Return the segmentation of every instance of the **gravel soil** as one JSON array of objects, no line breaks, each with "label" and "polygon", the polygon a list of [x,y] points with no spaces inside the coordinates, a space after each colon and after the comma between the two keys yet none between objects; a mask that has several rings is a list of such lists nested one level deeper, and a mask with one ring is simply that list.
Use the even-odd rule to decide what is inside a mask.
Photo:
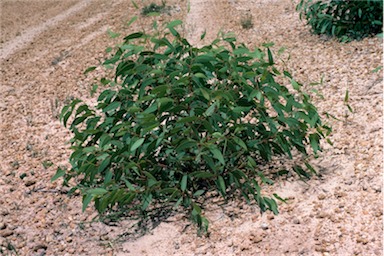
[{"label": "gravel soil", "polygon": [[[290,0],[199,0],[165,1],[171,8],[159,17],[142,17],[129,28],[126,23],[135,15],[140,16],[140,8],[151,2],[138,0],[139,9],[135,9],[131,1],[121,0],[103,1],[99,0],[37,1],[0,0],[0,64],[0,255],[21,255],[383,255],[383,196],[382,192],[383,150],[383,74],[371,72],[382,64],[383,44],[380,38],[368,38],[361,41],[344,44],[328,38],[313,35],[295,11],[295,4]],[[105,49],[118,43],[126,35],[141,29],[148,29],[155,19],[159,24],[174,19],[182,19],[185,25],[184,34],[194,45],[201,45],[214,39],[219,31],[235,33],[239,41],[250,47],[258,47],[265,42],[275,42],[274,51],[284,46],[287,50],[281,56],[292,75],[308,89],[317,89],[325,98],[314,97],[320,113],[330,112],[340,120],[325,119],[333,128],[333,147],[326,144],[320,157],[312,162],[322,174],[305,183],[293,178],[286,179],[264,190],[276,192],[289,200],[287,204],[280,204],[280,214],[276,216],[269,213],[260,214],[258,208],[238,200],[225,204],[218,204],[219,198],[208,199],[204,211],[210,222],[210,233],[208,237],[198,237],[194,226],[181,213],[174,215],[142,237],[128,234],[130,221],[123,221],[115,226],[91,221],[97,214],[90,208],[81,212],[81,195],[68,197],[60,182],[49,182],[59,166],[68,166],[70,132],[59,123],[58,116],[62,107],[70,98],[79,97],[89,102],[96,101],[89,93],[96,75],[100,77],[104,72],[101,68],[87,76],[82,73],[89,66],[96,65],[108,55]],[[241,23],[245,17],[252,17],[253,28],[243,30]],[[347,89],[353,113],[349,112],[344,99]],[[111,39],[106,31],[120,32],[121,36]],[[322,79],[323,83],[314,87],[308,84]],[[203,42],[198,39],[205,30],[207,34]]]}]

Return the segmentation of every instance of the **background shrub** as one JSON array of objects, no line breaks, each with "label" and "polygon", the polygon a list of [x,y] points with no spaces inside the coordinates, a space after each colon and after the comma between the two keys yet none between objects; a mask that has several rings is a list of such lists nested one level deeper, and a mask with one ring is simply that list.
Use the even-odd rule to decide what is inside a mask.
[{"label": "background shrub", "polygon": [[158,5],[154,3],[152,3],[147,6],[143,7],[141,13],[143,16],[147,16],[153,13],[161,13],[168,9],[165,4],[165,2],[163,2],[162,5]]},{"label": "background shrub", "polygon": [[323,1],[301,0],[297,7],[300,12],[300,17],[301,19],[303,14],[305,18],[315,34],[324,34],[337,37],[342,40],[357,39],[377,34],[382,32],[383,10],[383,0],[368,0],[362,1],[340,0]]},{"label": "background shrub", "polygon": [[243,29],[250,29],[254,27],[253,21],[253,17],[252,14],[248,13],[243,16],[242,17],[240,21],[241,25]]},{"label": "background shrub", "polygon": [[[129,215],[142,216],[154,209],[183,206],[202,230],[207,231],[209,221],[203,216],[202,199],[207,193],[215,191],[227,200],[238,191],[248,202],[255,201],[262,211],[271,210],[277,215],[278,211],[275,199],[283,200],[275,193],[273,197],[263,196],[261,189],[264,184],[273,184],[273,176],[261,168],[277,155],[293,159],[293,154],[301,154],[304,160],[281,173],[295,172],[300,178],[309,178],[315,171],[306,160],[320,149],[320,140],[328,134],[330,129],[322,123],[315,107],[311,102],[309,95],[301,90],[301,86],[287,71],[279,72],[276,67],[269,43],[262,49],[249,50],[245,45],[236,43],[236,38],[228,34],[201,48],[194,47],[175,29],[182,21],[174,21],[166,25],[165,31],[149,34],[138,32],[126,36],[114,55],[103,63],[107,67],[115,67],[115,79],[102,78],[101,82],[108,87],[99,94],[97,107],[90,106],[76,99],[62,109],[61,120],[73,132],[71,161],[71,170],[59,170],[53,179],[63,176],[65,185],[74,184],[72,190],[81,190],[83,197],[83,210],[92,200],[100,214],[122,211]],[[275,81],[275,76],[291,84],[289,88]]]}]

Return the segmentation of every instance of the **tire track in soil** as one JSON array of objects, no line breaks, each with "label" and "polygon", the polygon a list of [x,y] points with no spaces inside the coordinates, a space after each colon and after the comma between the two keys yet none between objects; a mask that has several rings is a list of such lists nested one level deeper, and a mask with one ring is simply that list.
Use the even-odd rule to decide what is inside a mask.
[{"label": "tire track in soil", "polygon": [[0,60],[4,60],[17,51],[28,45],[30,43],[39,35],[50,28],[56,25],[60,22],[66,19],[85,8],[88,4],[92,2],[92,0],[83,0],[73,6],[60,14],[42,23],[37,26],[31,28],[27,28],[21,35],[9,41],[4,43],[3,47],[0,50]]},{"label": "tire track in soil", "polygon": [[[225,16],[222,15],[218,17],[218,13],[222,12],[222,10],[230,8],[230,4],[228,0],[190,0],[189,5],[189,11],[185,19],[186,28],[187,34],[186,36],[189,42],[193,45],[200,46],[204,43],[210,42],[216,38],[217,34],[220,30],[224,30],[224,28],[226,21]],[[206,31],[206,37],[202,40],[200,40],[201,35]]]},{"label": "tire track in soil", "polygon": [[[83,56],[88,54],[94,57],[106,48],[101,42],[106,36],[106,27],[114,27],[116,23],[108,21],[105,16],[115,14],[118,4],[122,4],[123,0],[114,1],[107,5],[99,0],[83,0],[72,6],[63,8],[63,12],[33,27],[29,28],[18,37],[10,40],[3,44],[0,53],[1,69],[0,104],[0,193],[5,196],[0,197],[0,246],[0,250],[4,249],[8,240],[14,246],[20,255],[37,255],[38,251],[45,250],[40,254],[57,255],[64,250],[72,255],[81,255],[83,245],[93,239],[92,244],[86,250],[92,255],[107,255],[108,250],[98,243],[97,238],[108,229],[99,224],[92,227],[93,236],[84,232],[76,225],[87,218],[79,212],[81,200],[69,200],[68,196],[60,193],[61,185],[49,182],[54,172],[53,167],[41,167],[49,160],[58,165],[67,151],[67,146],[63,142],[69,133],[63,129],[56,118],[52,117],[50,102],[56,100],[61,104],[63,98],[81,91],[88,93],[87,88],[82,82],[82,72],[87,65],[86,60],[80,59],[75,55],[85,52],[81,49],[92,41],[99,48],[88,50]],[[71,54],[67,56],[59,56],[60,60],[56,62],[58,51],[67,52]],[[22,173],[28,176],[24,179],[19,178]],[[83,25],[82,29],[76,28],[79,24]]]}]

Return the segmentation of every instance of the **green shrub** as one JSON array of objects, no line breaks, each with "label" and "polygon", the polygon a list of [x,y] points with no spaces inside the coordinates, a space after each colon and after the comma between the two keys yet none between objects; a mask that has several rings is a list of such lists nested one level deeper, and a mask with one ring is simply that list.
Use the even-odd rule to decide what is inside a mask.
[{"label": "green shrub", "polygon": [[252,14],[247,14],[243,16],[240,21],[241,25],[243,29],[249,29],[253,28],[254,24],[253,23],[253,19]]},{"label": "green shrub", "polygon": [[336,37],[342,40],[359,39],[382,32],[383,10],[383,0],[377,0],[355,1],[338,0],[324,1],[301,0],[296,8],[300,13],[300,17],[301,19],[303,14],[315,34],[323,34]]},{"label": "green shrub", "polygon": [[166,8],[165,3],[164,1],[162,5],[158,5],[154,3],[152,3],[149,5],[142,8],[141,14],[144,16],[150,15],[152,13],[162,13]]},{"label": "green shrub", "polygon": [[[115,76],[112,81],[102,77],[101,82],[109,87],[99,94],[97,107],[92,107],[76,99],[62,109],[61,118],[65,126],[70,123],[69,128],[74,135],[71,141],[73,153],[70,157],[71,170],[59,170],[53,180],[64,175],[64,184],[70,185],[72,177],[76,184],[71,190],[79,189],[83,195],[83,209],[92,201],[101,215],[121,209],[131,215],[140,215],[152,209],[173,206],[175,210],[180,205],[189,211],[192,218],[202,230],[207,230],[208,222],[202,213],[202,199],[207,193],[216,191],[227,200],[237,191],[249,202],[255,201],[262,211],[270,210],[278,214],[277,204],[274,198],[282,200],[277,194],[271,197],[261,195],[262,184],[273,184],[272,175],[261,168],[276,156],[286,156],[291,159],[293,154],[304,156],[304,162],[297,163],[290,171],[305,179],[316,172],[306,160],[320,149],[320,142],[331,130],[322,123],[315,107],[310,101],[310,97],[301,90],[301,86],[286,70],[281,74],[274,66],[274,58],[268,44],[264,50],[259,49],[251,50],[242,44],[237,44],[234,36],[226,35],[201,48],[194,47],[175,29],[182,21],[172,21],[162,33],[149,34],[138,32],[126,36],[114,55],[102,64],[109,67],[115,67]],[[291,90],[275,81],[276,76],[291,83]]]}]

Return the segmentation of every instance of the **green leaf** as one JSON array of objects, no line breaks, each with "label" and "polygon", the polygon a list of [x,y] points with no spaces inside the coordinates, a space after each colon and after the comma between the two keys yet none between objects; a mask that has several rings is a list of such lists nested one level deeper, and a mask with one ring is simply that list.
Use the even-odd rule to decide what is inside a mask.
[{"label": "green leaf", "polygon": [[272,47],[273,45],[274,47],[274,43],[272,42],[266,42],[268,43],[263,43],[262,46],[268,48]]},{"label": "green leaf", "polygon": [[135,9],[139,9],[138,5],[137,4],[134,0],[131,0],[131,2],[135,8]]},{"label": "green leaf", "polygon": [[200,207],[195,203],[192,203],[192,206],[193,210],[192,214],[197,215],[197,214],[201,214],[201,210],[202,211]]},{"label": "green leaf", "polygon": [[90,189],[86,191],[86,194],[95,195],[103,195],[107,193],[108,191],[106,189],[102,188],[93,188],[95,189]]},{"label": "green leaf", "polygon": [[291,83],[294,89],[298,91],[300,91],[300,89],[301,85],[293,79],[291,79]]},{"label": "green leaf", "polygon": [[281,198],[278,194],[274,193],[273,196],[280,201],[285,202],[283,203],[287,203],[286,199]]},{"label": "green leaf", "polygon": [[198,119],[198,117],[196,116],[192,116],[188,117],[185,117],[178,120],[177,119],[177,123],[187,123],[192,122]]},{"label": "green leaf", "polygon": [[[112,81],[105,78],[101,78],[100,81],[103,85],[107,85]],[[114,94],[114,92],[107,90],[103,92],[108,93]]]},{"label": "green leaf", "polygon": [[76,99],[75,99],[68,105],[64,106],[61,112],[60,119],[62,120],[65,127],[67,126],[67,122],[69,118],[72,114],[72,111],[73,113],[75,106],[79,103],[83,101]]},{"label": "green leaf", "polygon": [[93,198],[93,195],[91,194],[85,194],[87,195],[83,196],[83,200],[82,201],[83,205],[82,208],[82,212],[84,212],[89,204]]},{"label": "green leaf", "polygon": [[141,38],[144,36],[144,33],[140,32],[135,32],[137,33],[133,33],[125,37],[124,40],[127,41],[134,39]]},{"label": "green leaf", "polygon": [[278,55],[280,55],[284,53],[287,48],[285,47],[281,47],[278,51]]},{"label": "green leaf", "polygon": [[316,133],[312,134],[310,134],[309,137],[311,146],[315,154],[320,150],[319,143],[320,145],[319,139],[320,141],[320,138],[318,134]]},{"label": "green leaf", "polygon": [[198,78],[201,78],[206,79],[207,78],[205,74],[201,73],[197,72],[199,73],[195,73],[194,76]]},{"label": "green leaf", "polygon": [[379,66],[373,70],[372,71],[373,73],[377,73],[379,71],[383,68],[383,66]]},{"label": "green leaf", "polygon": [[160,194],[164,194],[167,195],[172,194],[178,191],[176,188],[165,188],[159,191]]},{"label": "green leaf", "polygon": [[188,175],[185,174],[182,178],[180,185],[181,191],[183,191],[183,193],[186,189],[187,185]]},{"label": "green leaf", "polygon": [[345,103],[347,103],[349,99],[349,92],[347,88],[345,95],[344,100]]},{"label": "green leaf", "polygon": [[183,199],[183,197],[180,197],[177,201],[173,207],[173,209],[177,209],[181,203]]},{"label": "green leaf", "polygon": [[232,174],[239,180],[243,179],[246,180],[248,179],[247,176],[243,171],[239,170],[235,170],[230,173]]},{"label": "green leaf", "polygon": [[317,175],[317,172],[316,171],[309,163],[305,162],[306,167],[314,174]]},{"label": "green leaf", "polygon": [[273,65],[274,63],[274,62],[273,58],[272,53],[268,47],[267,51],[268,53],[268,60],[270,65]]},{"label": "green leaf", "polygon": [[301,177],[304,177],[308,179],[310,178],[310,174],[307,173],[301,166],[297,165],[296,164],[293,168],[293,169],[295,172],[296,173]]},{"label": "green leaf", "polygon": [[51,178],[51,182],[53,182],[59,178],[64,176],[66,174],[65,170],[64,170],[60,168],[58,168],[55,175]]},{"label": "green leaf", "polygon": [[354,112],[352,108],[349,104],[346,105],[348,109],[352,114]]},{"label": "green leaf", "polygon": [[170,23],[168,23],[166,27],[170,29],[170,28],[174,28],[174,27],[182,24],[182,21],[180,20],[175,20],[171,21]]},{"label": "green leaf", "polygon": [[168,105],[168,106],[172,107],[174,102],[174,100],[170,98],[164,97],[165,98],[160,98],[156,101],[158,102],[160,111],[162,112],[164,111],[164,107]]},{"label": "green leaf", "polygon": [[132,183],[125,179],[123,179],[124,182],[127,188],[131,191],[135,191],[136,190],[132,184]]},{"label": "green leaf", "polygon": [[173,36],[179,36],[179,33],[173,28],[180,25],[184,23],[180,20],[174,20],[170,22],[167,25],[167,27]]},{"label": "green leaf", "polygon": [[132,17],[131,19],[127,24],[127,26],[129,26],[136,21],[138,17],[136,16]]},{"label": "green leaf", "polygon": [[257,163],[255,161],[251,156],[247,156],[248,164],[250,167],[256,168],[257,167]]},{"label": "green leaf", "polygon": [[147,13],[146,16],[151,17],[156,17],[161,15],[161,13],[159,12],[149,12],[151,13]]},{"label": "green leaf", "polygon": [[245,47],[240,47],[242,48],[238,48],[233,51],[233,54],[236,55],[248,54],[249,53],[249,49]]},{"label": "green leaf", "polygon": [[146,210],[150,204],[152,200],[153,196],[150,192],[149,194],[145,195],[143,199],[142,208],[141,206],[142,210]]},{"label": "green leaf", "polygon": [[235,142],[236,143],[243,148],[243,149],[248,150],[248,149],[244,141],[239,138],[235,136],[233,139]]},{"label": "green leaf", "polygon": [[216,102],[214,103],[204,112],[204,116],[208,117],[212,115],[214,113],[216,106]]},{"label": "green leaf", "polygon": [[204,88],[200,88],[200,90],[203,96],[206,100],[210,100],[210,96],[208,91]]},{"label": "green leaf", "polygon": [[264,199],[264,201],[267,205],[270,210],[276,215],[280,212],[278,211],[276,201],[270,198],[266,197],[262,198]]},{"label": "green leaf", "polygon": [[104,171],[110,164],[111,159],[112,158],[108,157],[104,159],[98,168],[98,173],[100,173]]},{"label": "green leaf", "polygon": [[328,22],[324,23],[324,24],[321,29],[320,33],[323,34],[325,33],[323,32],[325,32],[327,28],[331,23]]},{"label": "green leaf", "polygon": [[108,107],[103,108],[103,110],[101,111],[106,112],[113,111],[119,108],[120,108],[121,104],[121,102],[112,102],[112,103],[107,106]]},{"label": "green leaf", "polygon": [[116,33],[112,31],[109,29],[107,29],[107,32],[110,38],[115,38],[120,36],[120,34],[118,33]]},{"label": "green leaf", "polygon": [[100,148],[104,148],[106,145],[110,144],[111,140],[111,138],[108,134],[104,134],[100,137],[99,146]]},{"label": "green leaf", "polygon": [[98,150],[97,149],[95,146],[88,146],[90,147],[86,147],[82,149],[84,153],[92,153]]},{"label": "green leaf", "polygon": [[85,70],[83,74],[86,74],[96,69],[98,67],[94,66],[90,66],[92,67],[89,67]]},{"label": "green leaf", "polygon": [[192,177],[204,179],[208,179],[214,177],[215,175],[209,172],[199,171],[195,172],[194,172],[189,175]]},{"label": "green leaf", "polygon": [[204,31],[200,37],[200,40],[203,40],[205,38],[206,34],[206,30],[204,30]]},{"label": "green leaf", "polygon": [[134,151],[141,146],[144,142],[146,140],[143,138],[138,139],[133,145],[132,145],[130,150],[131,150],[132,153]]},{"label": "green leaf", "polygon": [[226,194],[226,189],[225,182],[222,176],[218,176],[218,182],[219,188],[223,196]]},{"label": "green leaf", "polygon": [[209,146],[209,149],[215,158],[219,160],[221,164],[225,165],[225,162],[224,157],[221,151],[215,146],[211,146],[210,148]]},{"label": "green leaf", "polygon": [[157,182],[156,178],[149,172],[145,171],[143,173],[148,177],[146,178],[151,179]]},{"label": "green leaf", "polygon": [[193,195],[194,197],[198,197],[205,193],[205,190],[200,190],[196,191]]},{"label": "green leaf", "polygon": [[179,153],[185,150],[186,149],[192,148],[196,146],[197,145],[196,141],[190,140],[186,140],[182,141],[179,145],[178,147],[177,145],[176,151]]},{"label": "green leaf", "polygon": [[113,173],[111,171],[107,170],[105,175],[104,178],[104,184],[107,185],[112,179]]}]

